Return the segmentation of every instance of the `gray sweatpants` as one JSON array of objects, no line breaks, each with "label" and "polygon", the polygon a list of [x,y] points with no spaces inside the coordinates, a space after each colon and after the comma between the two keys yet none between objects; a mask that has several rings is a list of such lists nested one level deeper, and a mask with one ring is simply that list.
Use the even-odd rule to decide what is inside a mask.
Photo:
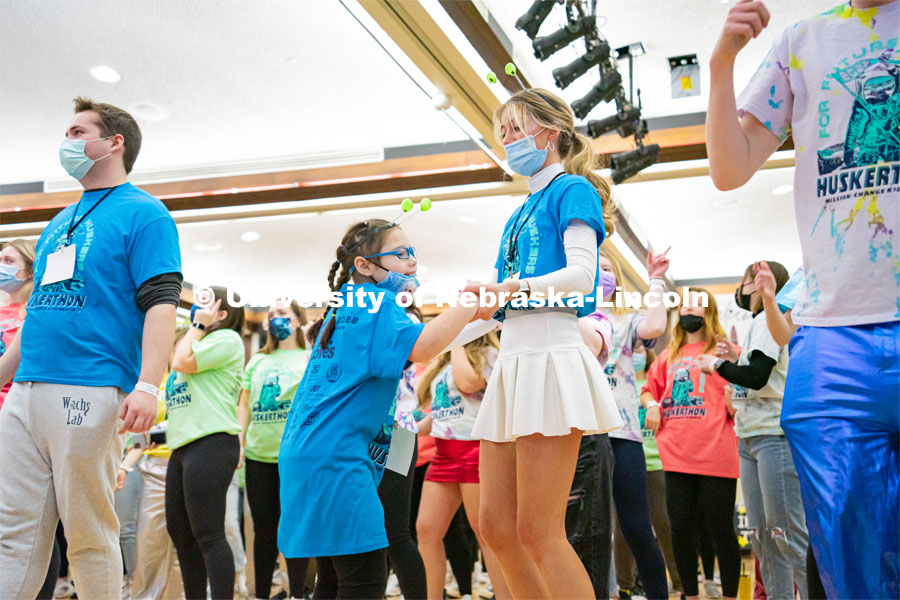
[{"label": "gray sweatpants", "polygon": [[62,520],[68,544],[68,559],[79,597],[87,600],[121,598],[123,569],[119,540],[119,525],[114,508],[114,489],[117,466],[121,460],[125,438],[116,433],[121,424],[116,415],[125,396],[117,387],[92,387],[25,382],[13,385],[0,413],[0,598],[35,598],[45,578],[50,561],[57,520]]}]

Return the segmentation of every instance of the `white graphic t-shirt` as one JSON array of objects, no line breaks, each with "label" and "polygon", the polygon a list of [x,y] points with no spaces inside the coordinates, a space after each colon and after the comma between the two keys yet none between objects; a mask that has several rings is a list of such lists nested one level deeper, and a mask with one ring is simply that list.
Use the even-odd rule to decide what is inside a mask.
[{"label": "white graphic t-shirt", "polygon": [[643,441],[639,416],[639,392],[637,387],[633,361],[634,349],[641,343],[647,348],[654,347],[656,340],[642,340],[637,333],[637,327],[645,318],[642,314],[635,312],[618,314],[605,310],[601,312],[612,322],[614,343],[610,349],[605,366],[605,371],[620,415],[624,424],[621,429],[609,432],[609,436],[639,442]]},{"label": "white graphic t-shirt", "polygon": [[[452,364],[448,363],[433,380],[431,386],[432,401],[431,406],[431,414],[433,422],[431,435],[436,438],[451,440],[477,440],[471,435],[484,395],[484,389],[471,394],[464,394],[456,387],[452,373]],[[486,359],[481,374],[485,381],[488,382],[499,352],[495,348],[489,347],[482,350]]]},{"label": "white graphic t-shirt", "polygon": [[768,329],[764,311],[754,317],[737,362],[739,366],[748,365],[750,356],[755,350],[776,361],[765,387],[759,390],[749,389],[739,385],[733,385],[732,403],[737,410],[735,416],[735,432],[738,437],[744,438],[762,435],[785,435],[780,426],[780,421],[788,364],[788,350],[786,346],[778,346]]},{"label": "white graphic t-shirt", "polygon": [[795,324],[818,326],[847,326],[900,320],[900,154],[900,1],[868,9],[853,9],[848,1],[823,14],[799,22],[782,33],[737,102],[742,114],[749,111],[782,140],[792,133],[796,150],[796,166],[794,184],[795,210],[808,285],[791,314]]}]

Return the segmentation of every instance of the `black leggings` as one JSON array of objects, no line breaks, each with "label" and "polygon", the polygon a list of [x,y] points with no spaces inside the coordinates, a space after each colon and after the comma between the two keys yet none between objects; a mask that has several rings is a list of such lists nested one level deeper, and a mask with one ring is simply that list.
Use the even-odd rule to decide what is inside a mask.
[{"label": "black leggings", "polygon": [[[245,487],[253,523],[254,532],[253,553],[255,580],[255,598],[266,599],[270,597],[273,572],[276,566],[278,553],[277,537],[280,515],[280,482],[278,468],[278,463],[270,463],[246,459]],[[308,558],[286,558],[291,597],[300,598],[304,596]]]},{"label": "black leggings", "polygon": [[685,596],[698,596],[697,563],[697,552],[694,535],[695,529],[701,526],[696,517],[698,504],[702,506],[703,514],[707,522],[715,551],[719,559],[723,596],[737,597],[740,573],[740,551],[734,527],[734,507],[737,479],[671,472],[666,472],[667,507],[672,529],[673,549]]},{"label": "black leggings", "polygon": [[190,600],[206,599],[208,577],[212,599],[217,600],[233,598],[235,575],[233,556],[225,535],[226,494],[233,477],[239,459],[240,447],[238,436],[225,433],[216,433],[199,439],[172,451],[166,474],[166,527],[175,547],[180,565],[186,598]]},{"label": "black leggings", "polygon": [[360,554],[316,558],[317,579],[313,598],[317,600],[346,599],[356,598],[363,599],[380,599],[384,597],[387,580],[386,555],[385,548]]},{"label": "black leggings", "polygon": [[384,510],[385,520],[385,528],[389,544],[388,555],[395,571],[404,598],[414,600],[425,599],[427,595],[425,568],[423,561],[411,534],[409,520],[413,481],[418,449],[414,447],[412,459],[406,476],[385,468],[378,490],[378,494]]},{"label": "black leggings", "polygon": [[610,437],[615,463],[613,471],[612,493],[617,515],[623,536],[634,558],[648,598],[653,599],[668,600],[668,587],[665,562],[652,529],[647,489],[646,466],[642,442]]}]

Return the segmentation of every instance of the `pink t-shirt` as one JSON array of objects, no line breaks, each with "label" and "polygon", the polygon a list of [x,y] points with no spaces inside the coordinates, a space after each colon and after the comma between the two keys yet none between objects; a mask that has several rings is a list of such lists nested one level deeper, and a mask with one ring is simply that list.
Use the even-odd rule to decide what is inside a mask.
[{"label": "pink t-shirt", "polygon": [[731,478],[739,478],[738,442],[734,429],[734,421],[728,414],[724,398],[724,388],[727,382],[717,374],[709,375],[701,372],[694,359],[701,354],[705,344],[701,342],[683,346],[680,356],[672,364],[668,364],[669,350],[665,349],[652,364],[642,392],[650,392],[660,404],[662,418],[660,428],[656,436],[660,457],[665,471]]},{"label": "pink t-shirt", "polygon": [[[0,307],[0,357],[4,354],[17,334],[23,322],[23,306],[20,302]],[[5,385],[0,391],[0,407],[1,407],[11,387],[11,382]]]}]

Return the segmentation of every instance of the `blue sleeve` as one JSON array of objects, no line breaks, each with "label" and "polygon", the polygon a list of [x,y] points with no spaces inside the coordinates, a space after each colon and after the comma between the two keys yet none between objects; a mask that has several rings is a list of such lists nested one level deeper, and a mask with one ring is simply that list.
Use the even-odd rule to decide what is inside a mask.
[{"label": "blue sleeve", "polygon": [[574,177],[567,177],[566,186],[562,187],[558,196],[558,205],[557,209],[559,238],[563,239],[564,233],[572,220],[583,220],[597,232],[597,242],[598,246],[605,240],[606,234],[603,218],[602,200],[596,189],[583,177]]},{"label": "blue sleeve", "polygon": [[128,254],[129,270],[134,284],[136,288],[151,278],[166,273],[181,273],[181,258],[177,228],[173,219],[169,214],[163,214],[146,223],[140,223],[135,227],[129,240]]},{"label": "blue sleeve", "polygon": [[369,356],[369,374],[374,377],[400,378],[407,364],[409,356],[425,324],[412,322],[405,310],[396,303],[395,298],[392,294],[386,294],[383,303],[374,320]]}]

